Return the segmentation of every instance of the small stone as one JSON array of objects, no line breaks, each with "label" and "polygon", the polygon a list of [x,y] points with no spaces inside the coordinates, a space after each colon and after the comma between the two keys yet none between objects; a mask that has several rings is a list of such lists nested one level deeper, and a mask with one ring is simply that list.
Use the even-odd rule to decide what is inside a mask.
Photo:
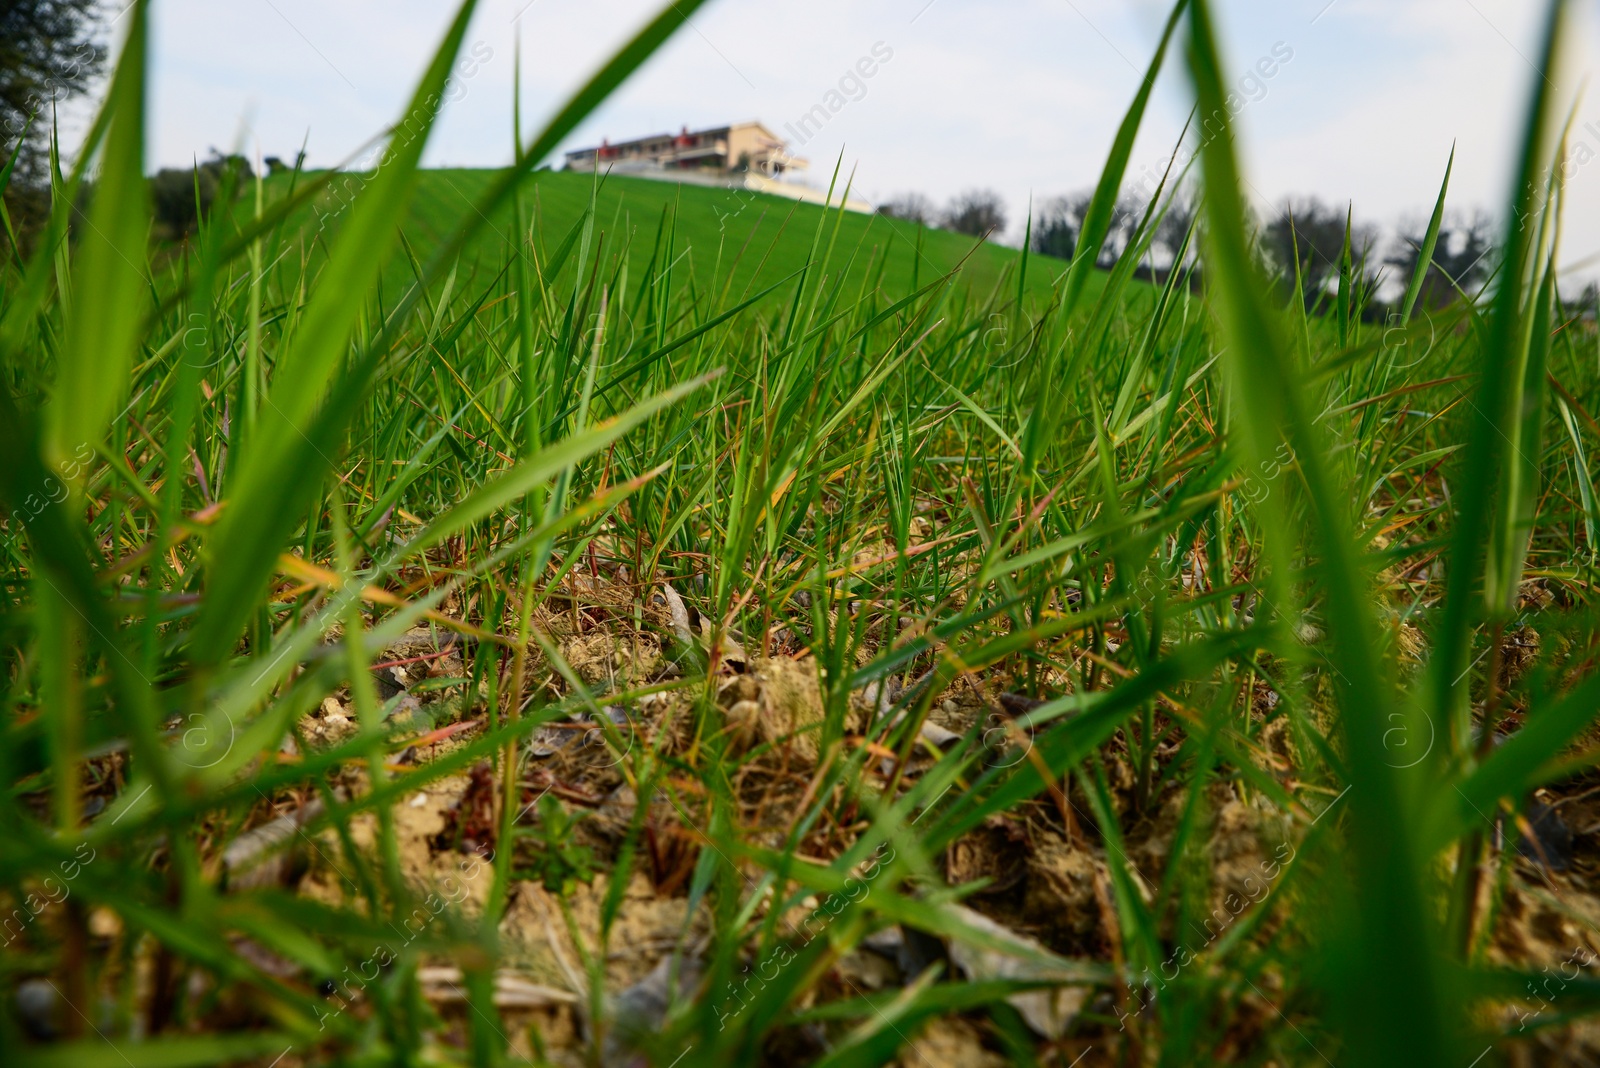
[{"label": "small stone", "polygon": [[91,935],[96,938],[109,940],[118,936],[122,930],[122,922],[119,916],[112,910],[103,907],[93,909],[90,913],[88,919],[88,928]]},{"label": "small stone", "polygon": [[[1052,956],[1036,939],[1012,931],[992,919],[960,905],[949,905],[944,908],[959,917],[968,926],[984,932],[994,945],[1014,947],[1009,951],[979,946],[953,938],[948,945],[949,956],[956,970],[971,980],[981,982],[996,980],[1047,980],[1070,981],[1077,977],[1072,974],[1083,963],[1063,958],[1057,968],[1042,964],[1039,959]],[[1089,989],[1086,985],[1063,986],[1013,994],[1008,1000],[1032,1030],[1046,1038],[1059,1039],[1077,1017],[1088,997]]]},{"label": "small stone", "polygon": [[747,730],[753,728],[762,716],[762,707],[758,702],[750,700],[739,700],[727,712],[727,721]]},{"label": "small stone", "polygon": [[1322,630],[1314,624],[1302,622],[1295,626],[1295,632],[1297,637],[1302,644],[1311,645],[1321,641],[1324,635]]},{"label": "small stone", "polygon": [[33,1038],[40,1041],[49,1041],[58,1037],[59,1033],[57,1017],[59,1000],[57,989],[48,979],[28,979],[18,985],[15,997],[17,1015],[25,1031]]},{"label": "small stone", "polygon": [[609,1068],[637,1063],[632,1054],[642,1040],[660,1029],[672,1005],[689,994],[698,983],[703,967],[697,958],[668,956],[661,960],[654,969],[643,978],[614,997],[609,997],[608,1016],[616,1022],[606,1033],[602,1050],[602,1064]]}]

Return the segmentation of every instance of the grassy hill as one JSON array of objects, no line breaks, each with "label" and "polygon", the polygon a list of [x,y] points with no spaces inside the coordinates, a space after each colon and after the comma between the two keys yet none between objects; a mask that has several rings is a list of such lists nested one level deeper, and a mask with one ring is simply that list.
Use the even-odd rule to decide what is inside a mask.
[{"label": "grassy hill", "polygon": [[[1012,286],[1022,257],[1018,250],[875,215],[833,211],[768,194],[623,177],[604,178],[596,195],[592,175],[541,171],[529,184],[524,200],[537,244],[546,252],[557,247],[594,198],[602,256],[628,246],[637,272],[643,269],[659,239],[672,255],[661,256],[674,284],[714,285],[734,300],[778,282],[801,268],[821,232],[820,257],[833,242],[830,273],[842,272],[846,292],[857,292],[866,281],[887,293],[902,294],[960,266],[959,284],[973,292],[986,294],[1004,278]],[[422,256],[473,211],[497,172],[483,169],[426,170],[403,231]],[[511,210],[490,219],[491,225],[467,248],[463,263],[470,268],[500,267],[515,228]],[[1026,288],[1035,295],[1045,293],[1067,267],[1064,261],[1036,254],[1028,257]],[[385,281],[409,282],[409,268],[397,260]],[[287,181],[280,179],[274,191],[287,191]],[[300,222],[311,222],[310,210]]]}]

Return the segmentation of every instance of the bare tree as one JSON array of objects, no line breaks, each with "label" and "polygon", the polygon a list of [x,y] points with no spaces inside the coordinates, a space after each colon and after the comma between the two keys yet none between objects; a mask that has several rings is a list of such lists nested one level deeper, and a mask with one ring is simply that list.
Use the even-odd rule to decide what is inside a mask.
[{"label": "bare tree", "polygon": [[1154,243],[1165,251],[1172,267],[1182,266],[1178,261],[1179,253],[1197,217],[1198,205],[1195,198],[1181,191],[1173,196],[1156,228]]},{"label": "bare tree", "polygon": [[1107,233],[1097,261],[1098,266],[1108,269],[1116,264],[1132,245],[1145,211],[1146,204],[1135,193],[1123,192],[1112,207]]},{"label": "bare tree", "polygon": [[1353,259],[1365,278],[1367,253],[1376,245],[1377,233],[1373,228],[1352,222],[1347,211],[1331,207],[1313,197],[1298,201],[1286,201],[1266,227],[1263,235],[1265,250],[1272,264],[1291,280],[1298,266],[1306,302],[1311,305],[1337,282],[1348,225]]},{"label": "bare tree", "polygon": [[923,225],[933,225],[936,217],[936,212],[932,201],[922,194],[914,192],[905,192],[897,195],[881,203],[877,209],[878,214]]},{"label": "bare tree", "polygon": [[[1457,300],[1457,289],[1468,292],[1489,277],[1494,261],[1493,220],[1479,211],[1470,218],[1451,216],[1441,228],[1438,241],[1420,295],[1423,307],[1441,307]],[[1396,269],[1397,281],[1407,286],[1415,275],[1426,231],[1409,229],[1401,231],[1398,249],[1385,261]]]},{"label": "bare tree", "polygon": [[964,192],[953,199],[944,216],[944,227],[950,230],[975,236],[991,236],[1004,231],[1007,222],[1003,200],[998,193],[992,190],[975,189]]},{"label": "bare tree", "polygon": [[[1046,201],[1033,227],[1032,247],[1034,251],[1067,259],[1076,255],[1092,202],[1092,194],[1087,191]],[[1114,266],[1132,242],[1144,212],[1144,204],[1131,193],[1124,193],[1113,205],[1107,231],[1097,259],[1097,266],[1108,268]]]},{"label": "bare tree", "polygon": [[1033,223],[1031,242],[1032,251],[1069,260],[1075,255],[1081,234],[1083,221],[1091,199],[1088,193],[1053,198],[1043,203]]}]

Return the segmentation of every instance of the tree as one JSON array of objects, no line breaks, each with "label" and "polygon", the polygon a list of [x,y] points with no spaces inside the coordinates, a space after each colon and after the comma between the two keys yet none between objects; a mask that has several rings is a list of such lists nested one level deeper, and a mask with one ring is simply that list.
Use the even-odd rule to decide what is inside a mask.
[{"label": "tree", "polygon": [[877,213],[889,218],[913,222],[925,226],[934,224],[935,210],[931,201],[921,193],[909,192],[896,195],[878,206]]},{"label": "tree", "polygon": [[1043,203],[1032,230],[1032,251],[1069,260],[1075,255],[1090,198],[1089,193],[1057,197]]},{"label": "tree", "polygon": [[[1273,265],[1288,279],[1292,279],[1298,264],[1306,305],[1311,306],[1337,283],[1349,216],[1346,211],[1329,207],[1313,197],[1297,202],[1286,202],[1265,229],[1264,238],[1265,250]],[[1369,227],[1350,223],[1352,256],[1364,276],[1366,254],[1376,241],[1376,233]]]},{"label": "tree", "polygon": [[[1165,250],[1171,267],[1182,267],[1177,261],[1178,254],[1196,219],[1197,213],[1197,199],[1181,191],[1170,200],[1165,214],[1157,225],[1153,243]],[[1192,242],[1189,255],[1193,256]]]},{"label": "tree", "polygon": [[[1070,260],[1075,255],[1092,199],[1092,193],[1081,192],[1045,202],[1033,228],[1032,246],[1034,251]],[[1113,206],[1107,232],[1097,259],[1097,266],[1107,269],[1115,265],[1131,243],[1144,212],[1144,206],[1132,192],[1122,194]]]},{"label": "tree", "polygon": [[967,190],[953,199],[945,214],[944,225],[949,230],[974,236],[986,237],[1002,232],[1006,225],[1006,215],[1003,201],[998,193],[991,190]]},{"label": "tree", "polygon": [[1132,245],[1146,206],[1136,195],[1130,192],[1121,193],[1113,206],[1106,236],[1097,262],[1100,267],[1108,269],[1114,266]]},{"label": "tree", "polygon": [[98,26],[100,0],[0,0],[0,135],[7,158],[21,144],[15,180],[24,185],[38,185],[45,179],[53,105],[85,91],[103,69],[107,50],[91,38]]},{"label": "tree", "polygon": [[254,175],[248,160],[240,155],[225,156],[213,149],[211,158],[195,167],[182,169],[165,168],[157,172],[150,180],[154,219],[165,237],[179,241],[196,230],[201,217],[208,213],[220,192],[236,192]]},{"label": "tree", "polygon": [[[1421,307],[1436,308],[1451,304],[1458,296],[1457,289],[1469,293],[1489,277],[1493,264],[1493,222],[1488,216],[1478,213],[1467,219],[1456,215],[1441,227],[1439,237],[1420,295]],[[1396,269],[1397,282],[1408,286],[1415,274],[1425,231],[1407,230],[1400,235],[1400,246],[1386,261]]]},{"label": "tree", "polygon": [[297,155],[293,164],[288,163],[278,156],[268,156],[262,161],[268,175],[274,175],[293,173],[304,169],[307,154],[302,150]]},{"label": "tree", "polygon": [[1585,287],[1577,301],[1572,306],[1572,314],[1594,321],[1600,313],[1600,282],[1590,281]]}]

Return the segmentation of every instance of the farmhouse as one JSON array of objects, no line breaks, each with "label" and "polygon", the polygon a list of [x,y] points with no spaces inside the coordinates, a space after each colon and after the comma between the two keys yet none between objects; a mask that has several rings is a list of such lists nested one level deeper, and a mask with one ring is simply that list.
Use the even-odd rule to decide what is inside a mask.
[{"label": "farmhouse", "polygon": [[805,169],[808,161],[788,154],[786,142],[757,121],[692,131],[685,126],[678,135],[661,134],[612,144],[604,139],[599,147],[584,148],[566,153],[566,169],[587,172],[597,168],[623,174],[659,171],[691,171],[707,175],[752,174],[775,179],[790,171]]}]

